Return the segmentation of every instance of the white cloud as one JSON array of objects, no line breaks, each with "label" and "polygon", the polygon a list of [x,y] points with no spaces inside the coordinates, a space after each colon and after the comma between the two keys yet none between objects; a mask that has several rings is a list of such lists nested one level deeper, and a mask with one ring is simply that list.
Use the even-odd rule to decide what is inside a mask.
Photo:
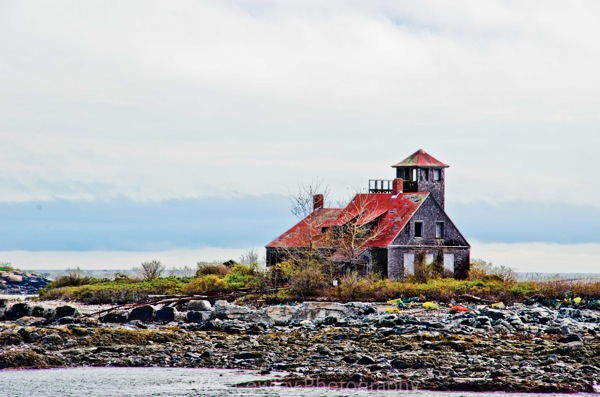
[{"label": "white cloud", "polygon": [[600,83],[596,77],[600,61],[600,26],[596,23],[599,7],[594,1],[572,2],[377,2],[308,1],[286,2],[87,2],[0,2],[0,85],[0,155],[2,159],[0,201],[63,198],[103,199],[122,195],[140,200],[229,194],[285,193],[299,183],[321,176],[342,197],[348,187],[365,183],[368,178],[393,176],[388,166],[421,147],[450,164],[448,192],[450,200],[522,200],[594,204],[600,191],[594,171],[599,142],[597,100]]}]

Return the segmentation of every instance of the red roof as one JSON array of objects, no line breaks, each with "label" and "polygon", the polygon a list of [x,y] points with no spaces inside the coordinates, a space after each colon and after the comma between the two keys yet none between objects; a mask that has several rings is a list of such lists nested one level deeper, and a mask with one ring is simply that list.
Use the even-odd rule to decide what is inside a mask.
[{"label": "red roof", "polygon": [[400,162],[396,164],[392,165],[392,167],[422,167],[441,168],[445,168],[449,167],[447,164],[443,163],[427,153],[421,149],[420,149]]},{"label": "red roof", "polygon": [[407,193],[396,196],[389,194],[357,194],[345,208],[323,208],[314,211],[307,217],[267,245],[270,248],[277,248],[308,247],[311,241],[314,247],[329,247],[327,228],[334,226],[341,226],[352,221],[359,225],[364,225],[377,219],[377,236],[367,246],[372,247],[381,247],[390,245],[423,202],[429,193],[423,192]]}]

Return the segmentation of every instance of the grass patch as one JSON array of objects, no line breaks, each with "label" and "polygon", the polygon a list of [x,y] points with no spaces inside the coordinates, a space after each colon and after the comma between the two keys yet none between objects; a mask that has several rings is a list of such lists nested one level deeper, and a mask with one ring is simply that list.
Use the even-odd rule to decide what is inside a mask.
[{"label": "grass patch", "polygon": [[129,279],[118,279],[114,280],[98,279],[93,279],[89,284],[74,286],[64,286],[58,287],[51,285],[41,290],[39,295],[41,300],[50,300],[54,299],[73,300],[96,304],[103,303],[115,303],[142,302],[147,300],[149,295],[164,295],[181,294],[184,286],[189,282],[190,278],[176,277],[167,277],[151,280],[146,280],[142,281]]}]

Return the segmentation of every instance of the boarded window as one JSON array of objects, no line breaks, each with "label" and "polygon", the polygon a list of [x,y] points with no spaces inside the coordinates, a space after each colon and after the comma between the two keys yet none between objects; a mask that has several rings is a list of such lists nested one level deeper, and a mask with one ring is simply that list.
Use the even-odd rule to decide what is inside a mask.
[{"label": "boarded window", "polygon": [[441,179],[441,170],[439,169],[433,169],[433,180],[436,181],[440,181]]},{"label": "boarded window", "polygon": [[414,226],[414,236],[415,238],[419,238],[423,237],[423,222],[421,221],[415,221]]},{"label": "boarded window", "polygon": [[438,238],[443,238],[445,237],[444,232],[444,222],[436,222],[435,233],[435,237]]},{"label": "boarded window", "polygon": [[415,257],[414,253],[405,253],[404,256],[404,262],[403,260],[404,266],[404,274],[407,275],[414,275],[414,265]]},{"label": "boarded window", "polygon": [[445,254],[443,255],[444,265],[444,269],[453,274],[454,274],[454,254]]}]

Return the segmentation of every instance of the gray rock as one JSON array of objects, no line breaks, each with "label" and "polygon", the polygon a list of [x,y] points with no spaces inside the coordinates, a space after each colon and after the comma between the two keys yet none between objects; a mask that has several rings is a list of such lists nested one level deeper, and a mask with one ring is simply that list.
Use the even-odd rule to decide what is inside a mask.
[{"label": "gray rock", "polygon": [[65,317],[75,317],[79,314],[76,308],[72,307],[73,306],[63,305],[65,306],[60,306],[55,309],[55,313],[54,317],[57,319]]},{"label": "gray rock", "polygon": [[192,311],[188,310],[186,314],[186,321],[192,323],[201,323],[209,320],[210,318],[211,312],[203,311]]},{"label": "gray rock", "polygon": [[54,309],[48,308],[41,306],[37,305],[32,308],[31,315],[35,317],[53,318],[54,316]]},{"label": "gray rock", "polygon": [[291,323],[296,316],[297,311],[298,313],[299,307],[295,306],[281,305],[283,306],[270,306],[266,308],[265,312],[268,317],[272,320],[275,325],[287,325]]},{"label": "gray rock", "polygon": [[209,301],[205,300],[190,300],[187,306],[187,310],[190,311],[209,311],[213,308],[212,307]]},{"label": "gray rock", "polygon": [[100,320],[101,322],[112,323],[124,323],[128,321],[128,318],[129,314],[127,311],[119,310],[115,310],[108,313],[101,317],[100,316]]},{"label": "gray rock", "polygon": [[155,311],[153,307],[149,305],[145,305],[137,307],[132,309],[129,315],[129,321],[138,320],[144,322],[148,322],[152,321]]},{"label": "gray rock", "polygon": [[7,321],[13,321],[19,318],[31,315],[31,307],[26,303],[17,303],[12,306],[5,312],[5,317]]},{"label": "gray rock", "polygon": [[166,306],[168,307],[164,307],[156,312],[155,317],[155,321],[157,322],[166,323],[170,322],[175,321],[176,316],[176,312],[177,312],[175,308]]},{"label": "gray rock", "polygon": [[376,362],[373,358],[367,355],[365,355],[361,357],[360,358],[357,362],[358,364],[363,365],[368,365],[375,364]]},{"label": "gray rock", "polygon": [[260,359],[263,357],[261,353],[251,352],[244,352],[233,355],[235,356],[233,357],[238,360],[243,360]]},{"label": "gray rock", "polygon": [[559,339],[558,338],[558,342],[564,343],[577,342],[582,341],[582,339],[580,335],[576,334],[569,334],[564,337]]},{"label": "gray rock", "polygon": [[53,333],[42,338],[41,342],[46,345],[60,345],[64,342],[61,336],[56,333]]}]

